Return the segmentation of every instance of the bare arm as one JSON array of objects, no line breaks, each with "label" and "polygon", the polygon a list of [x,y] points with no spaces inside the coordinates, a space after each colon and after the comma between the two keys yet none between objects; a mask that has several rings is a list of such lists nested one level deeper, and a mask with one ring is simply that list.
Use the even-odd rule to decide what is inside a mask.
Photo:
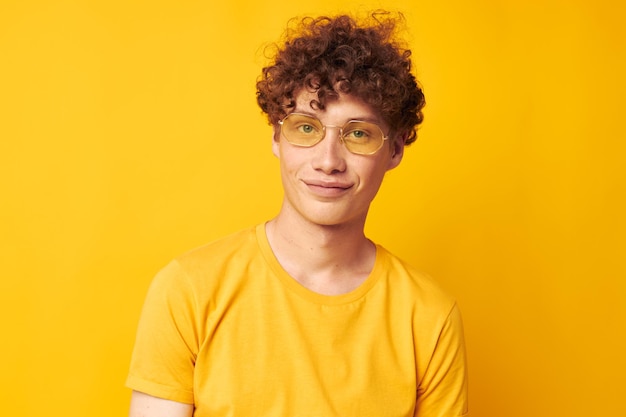
[{"label": "bare arm", "polygon": [[186,404],[154,397],[137,391],[132,391],[129,417],[192,417],[194,408],[192,404]]}]

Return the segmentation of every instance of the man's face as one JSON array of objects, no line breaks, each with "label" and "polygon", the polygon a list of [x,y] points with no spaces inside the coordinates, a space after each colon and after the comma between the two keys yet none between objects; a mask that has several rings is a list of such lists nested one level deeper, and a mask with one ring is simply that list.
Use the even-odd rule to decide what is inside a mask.
[{"label": "man's face", "polygon": [[[280,133],[280,126],[275,126],[273,152],[280,160],[281,174],[284,190],[284,200],[281,214],[293,215],[298,220],[320,225],[332,226],[364,223],[370,204],[377,192],[387,171],[397,166],[402,159],[404,144],[392,136],[386,140],[381,149],[371,155],[359,155],[351,153],[341,142],[339,128],[327,127],[324,139],[312,147],[301,147],[290,144]],[[294,112],[315,116],[326,126],[342,126],[350,120],[370,121],[376,123],[387,136],[389,129],[377,112],[364,102],[349,95],[340,95],[339,99],[327,101],[325,111],[313,110],[309,103],[316,98],[315,94],[304,91],[297,96]]]}]

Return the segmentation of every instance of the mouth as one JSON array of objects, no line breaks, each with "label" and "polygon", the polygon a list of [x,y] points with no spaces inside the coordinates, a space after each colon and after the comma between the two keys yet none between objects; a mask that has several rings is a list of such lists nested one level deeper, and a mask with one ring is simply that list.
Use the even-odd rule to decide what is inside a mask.
[{"label": "mouth", "polygon": [[340,196],[344,194],[353,187],[353,184],[350,184],[338,182],[309,181],[308,181],[303,181],[304,183],[310,191],[317,195],[325,197],[335,197]]}]

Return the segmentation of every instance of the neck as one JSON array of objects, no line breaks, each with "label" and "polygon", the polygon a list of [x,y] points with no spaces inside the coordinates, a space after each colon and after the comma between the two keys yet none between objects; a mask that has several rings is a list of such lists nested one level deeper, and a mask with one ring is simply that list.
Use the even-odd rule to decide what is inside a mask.
[{"label": "neck", "polygon": [[304,286],[318,293],[333,295],[349,292],[359,286],[369,275],[374,264],[376,251],[374,244],[366,238],[363,231],[365,218],[344,224],[328,226],[311,223],[300,217],[286,215],[282,210],[276,218],[268,222],[266,227],[268,240],[277,259],[286,272]]}]

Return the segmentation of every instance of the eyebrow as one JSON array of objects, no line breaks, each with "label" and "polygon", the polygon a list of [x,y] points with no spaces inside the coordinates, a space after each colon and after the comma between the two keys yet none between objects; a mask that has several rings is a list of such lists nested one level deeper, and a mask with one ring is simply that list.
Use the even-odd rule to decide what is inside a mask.
[{"label": "eyebrow", "polygon": [[[383,127],[383,121],[378,118],[374,116],[366,116],[364,117],[350,117],[344,124],[349,122],[356,121],[361,121],[370,123],[375,124],[382,129]],[[305,110],[299,109],[296,104],[292,113],[297,113],[306,115],[317,119],[321,121],[319,117],[314,112]]]}]

